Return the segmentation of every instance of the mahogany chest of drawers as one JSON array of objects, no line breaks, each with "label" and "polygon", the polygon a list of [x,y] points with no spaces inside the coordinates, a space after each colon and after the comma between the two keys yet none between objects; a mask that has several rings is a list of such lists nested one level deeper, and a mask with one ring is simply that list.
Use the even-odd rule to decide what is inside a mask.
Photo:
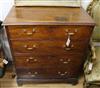
[{"label": "mahogany chest of drawers", "polygon": [[78,78],[82,69],[83,64],[87,55],[88,47],[90,39],[94,25],[94,22],[82,8],[78,8],[58,7],[13,7],[11,11],[10,11],[3,24],[4,24],[8,38],[13,58],[17,77],[17,81],[18,85],[21,85],[22,83],[29,82],[37,83],[42,82],[63,82],[75,84],[78,82]]}]

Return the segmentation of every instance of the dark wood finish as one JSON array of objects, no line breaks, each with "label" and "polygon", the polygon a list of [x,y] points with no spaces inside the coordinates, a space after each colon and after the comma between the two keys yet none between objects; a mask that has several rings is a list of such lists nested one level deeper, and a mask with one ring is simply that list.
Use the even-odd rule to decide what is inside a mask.
[{"label": "dark wood finish", "polygon": [[91,26],[28,26],[25,25],[21,26],[9,26],[8,28],[8,32],[9,30],[11,40],[23,40],[27,39],[32,40],[41,40],[41,39],[45,40],[60,39],[67,39],[69,33],[73,33],[73,35],[71,35],[71,39],[75,41],[76,40],[87,40],[87,37],[90,37],[90,35],[92,31]]},{"label": "dark wood finish", "polygon": [[[70,51],[71,52],[75,51],[75,52],[79,51],[77,52],[83,52],[87,46],[86,43],[87,45],[87,41],[72,41],[69,47],[66,46],[66,41],[68,40],[64,40],[58,41],[60,40],[56,41],[58,40],[48,41],[29,41],[25,40],[27,41],[11,41],[12,47],[12,49],[16,54],[17,52],[22,53],[32,53],[37,55],[42,54],[42,55],[47,54],[59,54],[57,55],[65,53],[63,54],[65,54]],[[57,52],[52,52],[55,51]]]},{"label": "dark wood finish", "polygon": [[13,57],[17,76],[17,81],[18,85],[20,85],[27,82],[35,82],[33,83],[42,82],[66,82],[70,83],[75,84],[78,82],[78,78],[82,69],[88,49],[89,42],[92,32],[94,26],[94,22],[82,8],[54,7],[13,7],[9,14],[6,18],[3,24],[4,26],[5,24],[7,34]]},{"label": "dark wood finish", "polygon": [[[46,78],[50,79],[50,78],[54,79],[58,78],[62,79],[61,78],[65,79],[69,77],[77,77],[77,75],[75,71],[76,70],[71,70],[68,68],[62,68],[64,69],[60,68],[41,68],[43,69],[39,68],[34,68],[36,69],[17,69],[16,71],[18,75],[18,77],[23,78],[31,78],[29,79],[33,78],[37,79],[35,78],[39,79],[43,79]],[[20,75],[19,73],[20,71]]]},{"label": "dark wood finish", "polygon": [[[83,61],[79,58],[83,58],[83,56],[79,53],[80,54],[75,53],[77,54],[68,54],[64,55],[52,56],[18,56],[14,58],[15,60],[15,62],[16,66],[20,68],[20,67],[23,68],[42,68],[40,67],[44,68],[48,68],[52,67],[53,68],[54,66],[57,67],[67,68],[65,67],[69,68],[70,66],[70,69],[74,69],[75,68],[76,69],[78,69],[79,68],[81,63],[83,63]],[[73,63],[75,63],[77,64],[74,64],[74,67],[73,67]]]},{"label": "dark wood finish", "polygon": [[56,83],[63,83],[61,82],[65,83],[69,83],[73,85],[76,85],[78,82],[78,78],[76,77],[69,77],[65,79],[60,78],[62,79],[57,79],[59,78],[56,79],[52,78],[54,79],[49,78],[51,79],[47,78],[49,79],[34,79],[32,78],[27,80],[27,77],[26,79],[24,78],[17,78],[17,82],[18,86],[22,86],[24,82],[25,83],[53,83],[51,82]]}]

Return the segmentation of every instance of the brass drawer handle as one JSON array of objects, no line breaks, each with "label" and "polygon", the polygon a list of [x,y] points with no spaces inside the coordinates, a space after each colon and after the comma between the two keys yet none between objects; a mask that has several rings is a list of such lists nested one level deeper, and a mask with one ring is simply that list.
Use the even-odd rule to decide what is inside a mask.
[{"label": "brass drawer handle", "polygon": [[62,76],[66,75],[62,73],[63,74],[59,74]]},{"label": "brass drawer handle", "polygon": [[39,73],[37,72],[29,72],[27,73],[33,77],[34,77]]},{"label": "brass drawer handle", "polygon": [[28,46],[27,50],[33,50],[33,48],[29,47]]},{"label": "brass drawer handle", "polygon": [[[72,60],[68,59],[66,60],[69,62]],[[64,61],[64,59],[60,59],[60,61]]]},{"label": "brass drawer handle", "polygon": [[65,32],[70,34],[73,35],[78,32],[78,31],[77,27],[75,30],[74,28],[74,32],[69,33],[69,29],[66,29]]},{"label": "brass drawer handle", "polygon": [[27,34],[29,36],[33,34],[34,32],[35,34],[35,27],[34,29],[33,27],[32,32],[27,32],[27,29],[23,29],[23,32]]},{"label": "brass drawer handle", "polygon": [[34,72],[32,75],[32,77],[35,77],[38,73],[39,72]]},{"label": "brass drawer handle", "polygon": [[69,31],[68,35],[72,36],[76,34],[74,32],[70,32]]},{"label": "brass drawer handle", "polygon": [[29,57],[30,60],[33,60],[35,58],[33,57]]},{"label": "brass drawer handle", "polygon": [[28,47],[28,45],[24,45],[24,49],[25,48],[28,50],[32,50],[37,47],[36,46],[36,45],[31,46],[33,47]]},{"label": "brass drawer handle", "polygon": [[66,32],[65,35],[71,36],[76,35],[74,34],[78,32],[78,30],[76,29],[74,29],[74,32],[70,32],[67,28],[65,31]]},{"label": "brass drawer handle", "polygon": [[64,59],[60,59],[61,62],[65,64],[68,64],[68,61],[64,61]]},{"label": "brass drawer handle", "polygon": [[34,57],[29,57],[29,58],[25,60],[28,62],[29,62],[29,61],[34,59]]},{"label": "brass drawer handle", "polygon": [[28,32],[26,33],[28,36],[33,34],[33,32]]},{"label": "brass drawer handle", "polygon": [[58,72],[59,75],[62,76],[66,75],[68,72],[63,72],[65,73]]},{"label": "brass drawer handle", "polygon": [[32,74],[37,75],[39,73],[37,72],[29,72],[27,73],[31,75]]},{"label": "brass drawer handle", "polygon": [[62,63],[67,64],[70,62],[65,61]]},{"label": "brass drawer handle", "polygon": [[28,61],[35,59],[33,57],[29,57],[29,58],[25,60],[28,62],[30,62]]},{"label": "brass drawer handle", "polygon": [[25,60],[28,62],[32,61],[33,62],[37,62],[39,60],[35,59],[33,58],[35,57],[31,57]]},{"label": "brass drawer handle", "polygon": [[63,64],[67,64],[72,60],[69,59],[66,61],[63,60],[65,59],[60,59],[60,60]]},{"label": "brass drawer handle", "polygon": [[32,32],[27,32],[27,29],[23,29],[23,32],[27,34],[28,35],[32,35],[34,33]]}]

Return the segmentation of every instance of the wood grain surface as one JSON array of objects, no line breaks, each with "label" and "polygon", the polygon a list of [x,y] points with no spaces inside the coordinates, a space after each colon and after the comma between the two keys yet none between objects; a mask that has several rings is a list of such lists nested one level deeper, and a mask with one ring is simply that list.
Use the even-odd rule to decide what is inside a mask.
[{"label": "wood grain surface", "polygon": [[60,7],[45,7],[47,8],[43,7],[13,7],[6,18],[3,24],[6,25],[94,25],[94,21],[91,18],[85,11],[83,8],[76,8]]}]

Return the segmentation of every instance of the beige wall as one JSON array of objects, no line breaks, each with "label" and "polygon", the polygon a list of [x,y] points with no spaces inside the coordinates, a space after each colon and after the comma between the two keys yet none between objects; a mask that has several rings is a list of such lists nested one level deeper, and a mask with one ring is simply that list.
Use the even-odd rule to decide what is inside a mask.
[{"label": "beige wall", "polygon": [[14,2],[14,0],[0,0],[0,20],[3,21],[11,8],[13,6]]},{"label": "beige wall", "polygon": [[82,0],[81,3],[82,6],[85,10],[89,4],[92,0]]}]

